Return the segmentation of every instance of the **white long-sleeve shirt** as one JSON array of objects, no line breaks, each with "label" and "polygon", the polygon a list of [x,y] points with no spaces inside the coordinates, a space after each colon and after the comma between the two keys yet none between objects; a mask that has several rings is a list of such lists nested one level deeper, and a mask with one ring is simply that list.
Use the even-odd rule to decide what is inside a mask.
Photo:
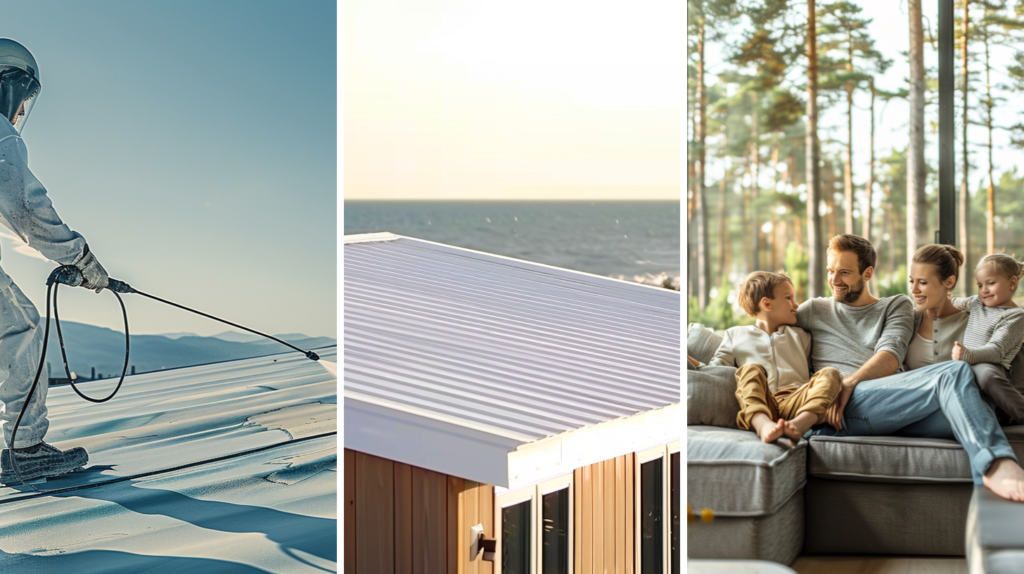
[{"label": "white long-sleeve shirt", "polygon": [[61,264],[69,264],[76,260],[83,252],[86,242],[82,236],[65,225],[54,209],[44,187],[28,168],[28,153],[26,145],[18,133],[8,121],[0,115],[0,223],[11,230],[29,245],[51,260]]},{"label": "white long-sleeve shirt", "polygon": [[737,326],[726,330],[723,339],[709,365],[716,365],[740,367],[751,362],[758,363],[764,366],[767,372],[769,389],[774,393],[780,390],[798,387],[808,382],[810,377],[808,359],[811,349],[811,335],[800,328],[788,325],[783,325],[771,336],[756,326]]}]

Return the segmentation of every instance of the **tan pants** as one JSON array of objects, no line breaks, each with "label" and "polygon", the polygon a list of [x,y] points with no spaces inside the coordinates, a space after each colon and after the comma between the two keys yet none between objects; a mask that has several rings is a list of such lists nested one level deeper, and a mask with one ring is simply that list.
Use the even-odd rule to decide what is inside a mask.
[{"label": "tan pants", "polygon": [[799,387],[782,390],[772,394],[768,385],[766,368],[758,363],[748,363],[738,369],[736,375],[737,385],[736,396],[741,408],[737,416],[738,427],[743,430],[750,430],[753,417],[758,413],[766,414],[773,422],[780,418],[791,420],[803,412],[811,412],[818,415],[818,422],[821,422],[821,417],[837,398],[841,390],[842,377],[839,371],[832,367],[826,367],[812,376],[809,382]]}]

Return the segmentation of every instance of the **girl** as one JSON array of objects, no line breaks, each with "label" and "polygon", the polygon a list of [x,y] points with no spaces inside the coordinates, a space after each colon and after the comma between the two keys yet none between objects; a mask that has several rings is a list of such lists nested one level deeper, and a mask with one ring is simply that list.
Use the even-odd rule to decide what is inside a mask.
[{"label": "girl", "polygon": [[955,342],[952,352],[952,360],[962,360],[972,365],[980,390],[1002,411],[1007,415],[1011,424],[1024,424],[1024,396],[1014,388],[1008,377],[1011,362],[1024,342],[1024,312],[1011,299],[1024,272],[1024,265],[1007,254],[991,254],[984,257],[975,269],[979,294],[968,298],[952,298],[953,305],[970,313],[963,343]]}]

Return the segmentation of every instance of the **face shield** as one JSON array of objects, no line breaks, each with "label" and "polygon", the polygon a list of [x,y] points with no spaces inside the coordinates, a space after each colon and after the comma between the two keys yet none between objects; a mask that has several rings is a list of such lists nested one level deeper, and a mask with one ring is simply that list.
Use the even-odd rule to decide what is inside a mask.
[{"label": "face shield", "polygon": [[0,66],[0,113],[21,133],[28,118],[40,90],[40,85],[37,79],[20,68],[5,66]]}]

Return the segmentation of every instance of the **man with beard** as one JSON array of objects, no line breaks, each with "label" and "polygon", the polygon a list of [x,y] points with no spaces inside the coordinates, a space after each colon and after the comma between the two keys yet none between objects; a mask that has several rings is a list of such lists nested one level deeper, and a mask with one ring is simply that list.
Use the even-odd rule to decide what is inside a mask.
[{"label": "man with beard", "polygon": [[868,240],[854,235],[839,235],[829,242],[827,268],[832,297],[811,299],[799,305],[796,325],[812,334],[811,372],[834,366],[843,375],[842,389],[836,401],[825,413],[825,422],[812,428],[808,433],[836,436],[875,436],[898,435],[955,439],[962,445],[969,456],[974,483],[984,485],[1003,498],[1024,502],[1024,474],[992,410],[982,399],[970,367],[966,362],[948,360],[906,372],[900,372],[913,329],[913,304],[905,294],[880,299],[871,295],[866,283],[871,279],[876,258],[875,250]]}]

